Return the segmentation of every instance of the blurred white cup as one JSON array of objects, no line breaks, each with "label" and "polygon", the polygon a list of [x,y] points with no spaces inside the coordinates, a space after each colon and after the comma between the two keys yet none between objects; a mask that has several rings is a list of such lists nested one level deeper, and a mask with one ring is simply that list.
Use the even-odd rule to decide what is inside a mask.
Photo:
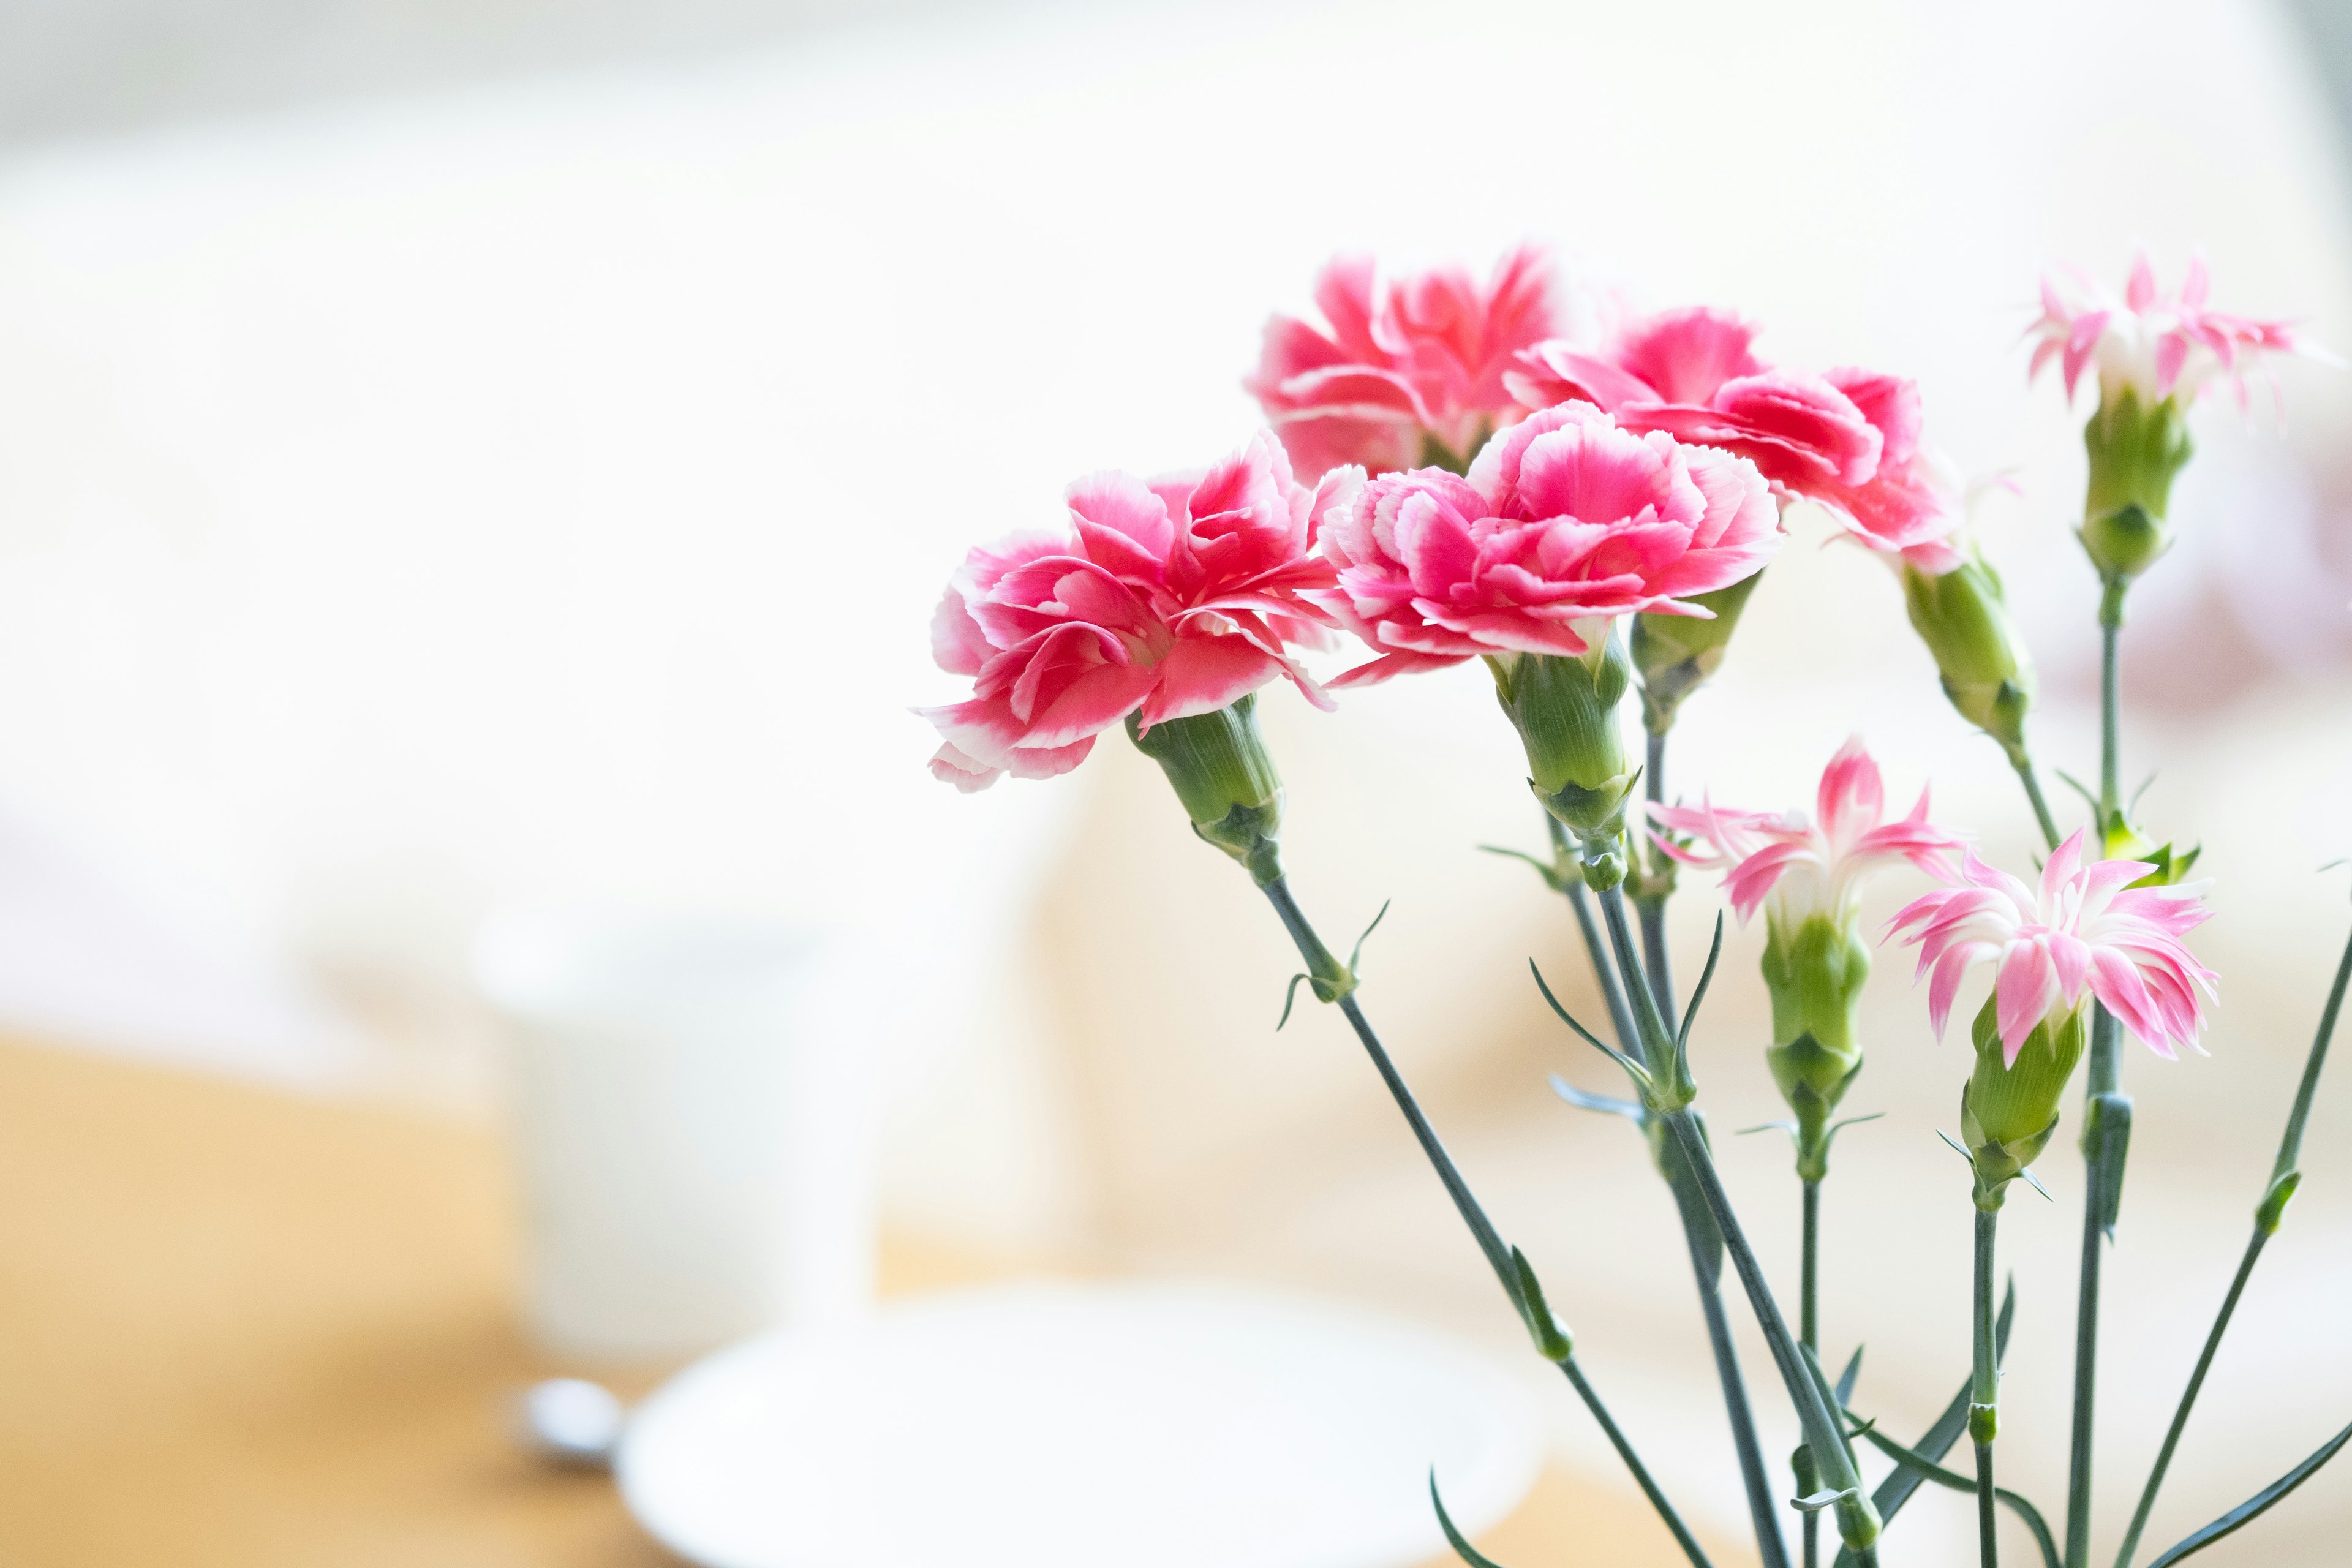
[{"label": "blurred white cup", "polygon": [[862,1037],[849,941],[776,922],[730,917],[514,910],[488,921],[474,944],[477,981],[512,1032],[511,1121],[528,1231],[527,1313],[535,1334],[557,1354],[617,1361],[678,1357],[775,1326],[836,1320],[860,1312],[872,1300],[875,1251],[876,1043]]}]

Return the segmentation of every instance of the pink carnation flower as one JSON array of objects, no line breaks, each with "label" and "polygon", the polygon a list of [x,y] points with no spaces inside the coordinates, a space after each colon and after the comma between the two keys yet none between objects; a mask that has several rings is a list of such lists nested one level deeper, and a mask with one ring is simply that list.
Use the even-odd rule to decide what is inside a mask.
[{"label": "pink carnation flower", "polygon": [[1931,574],[1948,571],[1961,560],[1945,540],[1964,520],[1957,488],[1920,443],[1921,414],[1916,384],[1903,378],[1847,367],[1818,376],[1769,366],[1751,351],[1756,329],[1731,312],[1705,307],[1658,313],[1635,322],[1603,351],[1590,352],[1566,340],[1552,340],[1522,352],[1503,379],[1516,399],[1534,408],[1580,399],[1607,409],[1629,430],[1664,430],[1684,441],[1720,447],[1748,458],[1780,493],[1809,499],[1826,509],[1859,541],[1878,551],[1901,553]]},{"label": "pink carnation flower", "polygon": [[2177,1044],[2195,1047],[2205,1020],[2201,997],[2214,995],[2214,977],[2179,940],[2209,917],[2200,899],[2206,883],[2136,888],[2128,886],[2156,868],[2126,859],[2084,862],[2084,833],[2078,830],[2049,858],[2037,889],[1968,854],[1948,887],[1916,900],[1889,922],[1889,931],[1920,946],[1919,975],[1933,971],[1929,997],[1930,1022],[1941,1036],[1963,974],[1979,962],[1995,963],[1996,1024],[2009,1066],[2041,1022],[2074,1012],[2094,995],[2156,1053],[2170,1058]]},{"label": "pink carnation flower", "polygon": [[1634,435],[1590,405],[1569,404],[1533,416],[1491,438],[1464,478],[1433,468],[1367,480],[1352,468],[1331,477],[1318,499],[1319,548],[1338,570],[1337,589],[1312,595],[1381,656],[1332,683],[1347,687],[1494,653],[1584,654],[1607,632],[1598,619],[1642,611],[1706,616],[1680,597],[1727,586],[1759,570],[1780,544],[1777,514],[1769,489],[1749,462],[1724,451],[1683,446],[1663,432]]},{"label": "pink carnation flower", "polygon": [[2083,275],[2072,273],[2064,284],[2046,275],[2042,283],[2042,314],[2027,331],[2036,344],[2029,371],[2030,380],[2055,359],[2070,398],[2085,368],[2095,365],[2104,396],[2129,387],[2148,408],[2177,394],[2189,403],[2216,376],[2229,381],[2244,401],[2246,372],[2274,353],[2313,353],[2286,321],[2233,315],[2208,308],[2209,276],[2202,258],[2191,261],[2180,290],[2172,296],[2160,292],[2147,255],[2138,254],[2121,299]]},{"label": "pink carnation flower", "polygon": [[1929,795],[1926,789],[1908,816],[1886,822],[1882,775],[1857,736],[1845,742],[1831,760],[1818,783],[1815,822],[1797,811],[1782,815],[1720,809],[1708,801],[1696,807],[1654,805],[1648,807],[1651,821],[1696,841],[1685,846],[1653,830],[1652,837],[1666,853],[1685,865],[1725,871],[1724,884],[1743,923],[1769,898],[1774,920],[1790,925],[1822,914],[1843,928],[1853,920],[1860,889],[1875,873],[1895,863],[1907,863],[1940,876],[1949,875],[1961,838],[1927,822]]},{"label": "pink carnation flower", "polygon": [[1002,772],[1034,779],[1065,773],[1086,758],[1097,733],[1139,711],[1142,727],[1213,711],[1282,675],[1322,708],[1330,701],[1286,655],[1289,643],[1320,644],[1326,614],[1300,595],[1333,583],[1331,567],[1309,552],[1314,493],[1296,483],[1279,444],[1263,431],[1243,450],[1204,472],[1146,481],[1109,471],[1079,479],[1068,489],[1069,533],[1019,535],[971,552],[950,585],[933,621],[934,658],[944,670],[975,678],[971,700],[919,711],[937,724],[946,742],[930,763],[934,775],[968,791],[988,786]]},{"label": "pink carnation flower", "polygon": [[1433,439],[1458,458],[1466,458],[1496,426],[1517,413],[1502,374],[1515,353],[1565,329],[1551,258],[1541,247],[1527,244],[1506,255],[1484,286],[1457,266],[1383,283],[1369,258],[1341,257],[1328,263],[1317,281],[1315,300],[1326,326],[1276,314],[1265,328],[1260,367],[1244,384],[1258,399],[1304,479],[1313,481],[1335,467],[1355,463],[1376,474],[1410,468],[1433,459],[1425,444]]}]

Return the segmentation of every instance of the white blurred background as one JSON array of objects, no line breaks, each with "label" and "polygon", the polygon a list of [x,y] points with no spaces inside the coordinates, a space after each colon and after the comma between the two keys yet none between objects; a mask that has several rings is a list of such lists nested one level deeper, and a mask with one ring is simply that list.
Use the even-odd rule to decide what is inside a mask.
[{"label": "white blurred background", "polygon": [[[2063,261],[2116,279],[2144,244],[2168,281],[2201,250],[2221,301],[2352,349],[2352,29],[2330,0],[1738,5],[758,5],[750,0],[471,5],[0,4],[0,1026],[299,1086],[489,1115],[499,1073],[464,952],[485,913],[518,900],[628,900],[774,913],[848,931],[884,958],[871,1030],[894,1081],[884,1175],[890,1226],[1013,1254],[1244,1273],[1366,1296],[1508,1344],[1516,1331],[1337,1019],[1270,1028],[1290,963],[1244,879],[1190,839],[1152,769],[1114,743],[1074,777],[962,798],[927,778],[928,610],[965,543],[1053,519],[1073,474],[1201,463],[1246,437],[1257,330],[1337,247],[1475,266],[1529,235],[1645,304],[1730,303],[1764,322],[1769,356],[1917,376],[1935,439],[1977,475],[2015,478],[1979,523],[2043,665],[2042,751],[2070,772],[2095,770],[2095,585],[2066,526],[2081,493],[2080,419],[2023,374],[2037,272]],[[2352,381],[2297,363],[2246,415],[2214,398],[2175,505],[2183,543],[2133,600],[2125,748],[2155,831],[2204,842],[2218,917],[2199,944],[2225,984],[2210,1060],[2126,1064],[2143,1107],[2113,1291],[2106,1512],[2117,1523],[2255,1201],[2349,910],[2318,863],[2352,850]],[[1540,1011],[1523,961],[1578,971],[1564,915],[1528,874],[1472,847],[1540,840],[1510,733],[1466,669],[1350,697],[1334,720],[1271,696],[1301,897],[1333,932],[1396,904],[1369,952],[1370,1001],[1492,1205],[1538,1258],[1591,1363],[1675,1487],[1732,1536],[1742,1516],[1669,1209],[1633,1139],[1552,1101],[1545,1070],[1613,1089]],[[1717,689],[1686,709],[1671,776],[1738,805],[1792,805],[1849,731],[2020,868],[2031,827],[2000,754],[1946,709],[1885,571],[1799,512]],[[1851,1105],[1896,1114],[1848,1136],[1830,1195],[1830,1342],[1871,1344],[1862,1403],[1916,1430],[1966,1371],[1964,1179],[1931,1135],[1965,1072],[1889,955],[1872,993],[1873,1062]],[[2223,1357],[2150,1539],[2169,1540],[2263,1483],[2352,1415],[2342,1303],[2352,1285],[2352,1086],[2324,1087],[2301,1200]],[[2023,1298],[2004,1445],[2053,1505],[2061,1485],[2077,1163],[2068,1149],[2004,1231]],[[1757,932],[1736,937],[1698,1049],[1719,1131],[1769,1119]],[[2337,1562],[2352,1485],[2326,1477],[2265,1521],[2234,1562]],[[1725,1140],[1760,1239],[1788,1258],[1796,1204],[1782,1144]],[[1597,1435],[1562,1405],[1562,1450],[1614,1483]],[[1696,886],[1676,915],[1687,978],[1716,901]]]}]

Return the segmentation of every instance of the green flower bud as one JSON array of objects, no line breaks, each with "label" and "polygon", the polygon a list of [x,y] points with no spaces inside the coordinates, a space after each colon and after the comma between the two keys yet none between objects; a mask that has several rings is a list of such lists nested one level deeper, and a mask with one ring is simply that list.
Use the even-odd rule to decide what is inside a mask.
[{"label": "green flower bud", "polygon": [[2193,846],[2182,852],[2168,842],[2158,846],[2119,811],[2114,815],[2104,835],[2104,858],[2134,860],[2151,864],[2154,869],[2129,886],[2148,887],[2173,885],[2184,880],[2201,854],[2201,846]]},{"label": "green flower bud", "polygon": [[1862,1053],[1854,1037],[1854,1012],[1872,965],[1867,946],[1831,917],[1816,913],[1787,930],[1778,919],[1769,919],[1762,971],[1772,1005],[1774,1043],[1766,1055],[1775,1083],[1796,1117],[1800,1176],[1818,1181],[1827,1173],[1828,1121],[1862,1065]]},{"label": "green flower bud", "polygon": [[1211,713],[1163,721],[1142,731],[1137,714],[1129,715],[1126,728],[1138,748],[1159,763],[1184,807],[1197,835],[1247,868],[1261,888],[1281,878],[1278,840],[1283,807],[1283,787],[1255,720],[1255,692]]},{"label": "green flower bud", "polygon": [[1971,544],[1964,544],[1967,559],[1952,571],[1932,575],[1906,563],[1900,568],[1909,618],[1936,660],[1947,697],[1963,716],[2000,743],[2015,766],[2026,766],[2025,719],[2038,689],[2031,657],[2012,626],[2000,578]]},{"label": "green flower bud", "polygon": [[[1639,773],[1626,757],[1616,710],[1631,682],[1631,665],[1613,627],[1584,656],[1512,654],[1489,656],[1498,700],[1521,736],[1529,766],[1531,788],[1550,813],[1591,847],[1622,837],[1624,803]],[[1612,885],[1623,876],[1622,854],[1612,877],[1602,868],[1605,885]],[[1587,858],[1588,879],[1595,873],[1591,857]]]},{"label": "green flower bud", "polygon": [[1680,703],[1719,668],[1745,606],[1763,574],[1760,571],[1725,589],[1688,596],[1688,601],[1715,612],[1712,619],[1648,613],[1635,616],[1630,639],[1633,662],[1640,676],[1645,729],[1661,735],[1673,727]]},{"label": "green flower bud", "polygon": [[2168,396],[2145,408],[2135,387],[2126,384],[2111,390],[2084,432],[2090,468],[2084,523],[2078,534],[2103,581],[2131,582],[2170,547],[2171,534],[2167,521],[2170,486],[2194,450],[2178,398]]},{"label": "green flower bud", "polygon": [[2068,1080],[2088,1041],[2087,1007],[2042,1020],[2021,1047],[2014,1065],[2008,1065],[1997,1028],[1997,996],[1988,998],[1971,1027],[1977,1059],[1963,1093],[1961,1129],[1977,1173],[1978,1206],[1999,1207],[2004,1187],[2035,1161],[2055,1133],[2060,1119],[2060,1102]]}]

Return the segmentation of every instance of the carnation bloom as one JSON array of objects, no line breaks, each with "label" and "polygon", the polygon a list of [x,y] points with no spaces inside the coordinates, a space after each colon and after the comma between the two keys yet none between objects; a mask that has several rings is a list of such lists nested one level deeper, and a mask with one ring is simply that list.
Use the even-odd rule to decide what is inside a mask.
[{"label": "carnation bloom", "polygon": [[1382,657],[1346,673],[1334,685],[1360,684],[1480,656],[1512,653],[1584,655],[1607,636],[1600,618],[1646,611],[1705,615],[1683,597],[1724,587],[1760,570],[1780,542],[1771,493],[1750,462],[1724,451],[1684,446],[1664,433],[1633,434],[1589,404],[1568,404],[1533,416],[1491,438],[1463,478],[1434,468],[1366,480],[1352,468],[1328,479],[1318,500],[1319,549],[1338,570],[1337,587],[1310,595]]},{"label": "carnation bloom", "polygon": [[1534,408],[1580,399],[1607,409],[1629,430],[1664,430],[1683,440],[1724,447],[1748,458],[1778,490],[1822,504],[1855,539],[1881,552],[1900,552],[1927,571],[1944,571],[1959,560],[1942,541],[1963,521],[1958,487],[1939,461],[1920,445],[1921,414],[1916,384],[1899,377],[1847,367],[1815,375],[1769,366],[1751,351],[1756,328],[1727,310],[1691,307],[1639,320],[1603,350],[1591,351],[1561,338],[1523,351],[1504,379],[1516,399]]},{"label": "carnation bloom", "polygon": [[1314,493],[1296,483],[1280,446],[1263,431],[1242,450],[1204,472],[1144,481],[1120,472],[1096,473],[1068,489],[1069,531],[1023,534],[972,551],[950,584],[933,621],[934,657],[944,670],[975,678],[971,700],[919,711],[937,724],[946,742],[930,763],[935,775],[968,791],[984,787],[1004,772],[1033,779],[1067,772],[1086,757],[1097,733],[1135,713],[1141,727],[1213,711],[1283,675],[1321,707],[1330,701],[1286,655],[1287,644],[1319,642],[1325,613],[1299,595],[1332,584],[1331,567],[1309,552]]},{"label": "carnation bloom", "polygon": [[2214,994],[2214,977],[2179,940],[2209,917],[2200,899],[2206,883],[2165,887],[2130,887],[2156,868],[2130,860],[2084,861],[2084,833],[2078,830],[2052,854],[2037,889],[1968,854],[1948,886],[1916,900],[1897,914],[1887,929],[1920,947],[1919,975],[1933,971],[1929,994],[1930,1021],[1940,1037],[1965,973],[1979,962],[1995,963],[1995,1024],[2009,1066],[2038,1025],[2069,1016],[2094,996],[2150,1048],[2169,1058],[2177,1044],[2195,1047],[2204,1023],[2203,999]]},{"label": "carnation bloom", "polygon": [[1902,861],[1939,875],[1948,875],[1963,841],[1927,821],[1929,796],[1926,789],[1907,816],[1885,821],[1884,786],[1879,768],[1857,737],[1847,740],[1832,759],[1818,783],[1815,822],[1797,811],[1780,815],[1718,808],[1708,800],[1696,807],[1654,805],[1648,808],[1653,822],[1705,844],[1705,851],[1654,831],[1652,837],[1667,854],[1685,865],[1726,871],[1724,883],[1743,922],[1769,899],[1773,920],[1787,926],[1823,914],[1843,927],[1853,921],[1861,887],[1877,871]]},{"label": "carnation bloom", "polygon": [[1315,300],[1326,325],[1276,314],[1265,328],[1260,366],[1244,385],[1263,405],[1303,478],[1311,482],[1333,468],[1355,463],[1376,474],[1450,459],[1458,467],[1496,426],[1517,413],[1502,375],[1515,353],[1565,329],[1551,258],[1542,248],[1528,244],[1506,255],[1484,286],[1457,266],[1383,282],[1368,257],[1340,257],[1328,263],[1316,283]]},{"label": "carnation bloom", "polygon": [[2078,272],[2063,282],[2046,275],[2042,283],[2042,314],[2027,331],[2036,344],[2028,374],[2032,378],[2055,359],[2071,398],[2085,368],[2095,365],[2104,398],[2130,388],[2143,405],[2151,407],[2177,395],[2189,403],[2217,376],[2228,380],[2244,400],[2245,373],[2272,353],[2310,352],[2286,321],[2230,314],[2208,308],[2209,276],[2202,258],[2192,260],[2178,294],[2161,293],[2145,252],[2137,255],[2121,299]]}]

